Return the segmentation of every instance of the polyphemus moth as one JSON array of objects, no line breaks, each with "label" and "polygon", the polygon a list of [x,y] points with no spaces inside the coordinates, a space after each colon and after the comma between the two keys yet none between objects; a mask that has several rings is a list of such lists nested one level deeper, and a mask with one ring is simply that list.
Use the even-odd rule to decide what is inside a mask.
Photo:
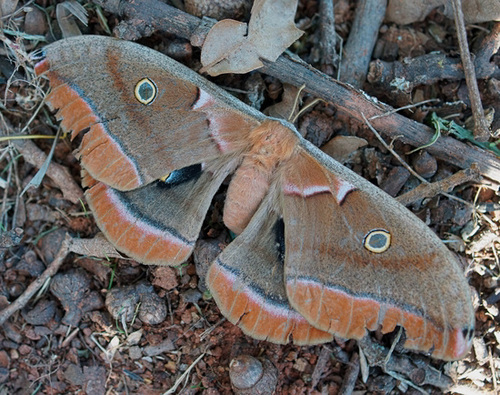
[{"label": "polyphemus moth", "polygon": [[52,89],[46,100],[61,121],[61,127],[74,135],[85,131],[79,150],[87,201],[101,230],[118,249],[142,263],[160,265],[179,265],[190,257],[212,198],[225,178],[232,175],[222,216],[226,226],[238,235],[210,266],[206,281],[221,312],[251,337],[277,343],[316,344],[330,341],[334,336],[358,339],[377,329],[386,334],[401,325],[406,333],[405,347],[430,353],[433,357],[448,360],[460,359],[468,352],[474,329],[474,315],[469,287],[456,260],[435,234],[410,212],[376,187],[326,155],[300,136],[290,123],[268,117],[241,102],[186,67],[159,53],[136,44],[98,36],[83,36],[60,41],[45,47],[44,59],[36,66],[36,73],[48,77]]}]

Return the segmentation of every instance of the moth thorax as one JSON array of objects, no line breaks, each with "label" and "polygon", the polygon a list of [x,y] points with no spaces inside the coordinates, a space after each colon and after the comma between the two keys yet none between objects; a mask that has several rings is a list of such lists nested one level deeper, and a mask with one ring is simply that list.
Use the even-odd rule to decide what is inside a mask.
[{"label": "moth thorax", "polygon": [[289,159],[298,145],[298,139],[292,131],[277,121],[268,120],[263,122],[260,126],[252,130],[250,134],[250,139],[252,143],[250,154],[254,156],[256,160],[264,162],[268,166],[272,167],[280,161]]}]

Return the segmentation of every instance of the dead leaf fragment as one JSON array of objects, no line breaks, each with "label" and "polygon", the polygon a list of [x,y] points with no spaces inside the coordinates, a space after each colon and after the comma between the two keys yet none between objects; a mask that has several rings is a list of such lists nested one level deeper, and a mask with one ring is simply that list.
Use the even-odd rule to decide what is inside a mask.
[{"label": "dead leaf fragment", "polygon": [[226,73],[246,73],[263,66],[261,58],[271,61],[275,61],[281,53],[304,33],[297,28],[293,22],[297,6],[297,0],[256,0],[252,8],[250,20],[248,24],[228,19],[221,21],[214,25],[208,34],[202,48],[201,59],[203,66],[202,71],[214,76]]},{"label": "dead leaf fragment", "polygon": [[85,25],[89,24],[88,23],[87,11],[83,6],[74,0],[69,0],[59,3],[56,7],[56,16],[64,38],[66,38],[80,35],[82,34],[74,18],[76,18]]},{"label": "dead leaf fragment", "polygon": [[300,93],[299,88],[289,84],[283,84],[283,93],[281,101],[266,108],[265,114],[271,117],[283,119],[288,120],[292,119],[296,114],[298,110],[297,104],[299,97]]},{"label": "dead leaf fragment", "polygon": [[321,150],[330,156],[334,159],[341,163],[346,163],[354,152],[358,149],[367,145],[367,140],[353,136],[341,136],[341,135],[333,138],[321,147]]},{"label": "dead leaf fragment", "polygon": [[72,270],[66,273],[58,273],[52,280],[50,287],[51,293],[59,299],[65,311],[65,315],[61,321],[66,325],[77,327],[84,314],[90,311],[99,309],[103,307],[103,302],[101,297],[96,291],[90,290],[91,279],[89,274],[81,270]]}]

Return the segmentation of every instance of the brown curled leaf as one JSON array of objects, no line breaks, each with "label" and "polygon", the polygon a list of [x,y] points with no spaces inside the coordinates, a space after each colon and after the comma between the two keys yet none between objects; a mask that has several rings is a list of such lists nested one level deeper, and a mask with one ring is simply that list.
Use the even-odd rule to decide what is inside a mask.
[{"label": "brown curled leaf", "polygon": [[226,73],[245,73],[263,66],[261,58],[271,61],[275,61],[281,53],[304,33],[294,25],[294,18],[297,6],[297,0],[256,0],[252,8],[250,20],[248,24],[229,19],[223,20],[214,25],[208,34],[202,48],[201,59],[203,66],[202,71],[214,76]]}]

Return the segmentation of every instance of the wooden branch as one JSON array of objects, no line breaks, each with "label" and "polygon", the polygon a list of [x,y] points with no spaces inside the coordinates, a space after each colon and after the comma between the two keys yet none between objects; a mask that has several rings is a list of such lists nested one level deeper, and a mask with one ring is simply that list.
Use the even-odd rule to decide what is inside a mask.
[{"label": "wooden branch", "polygon": [[357,88],[361,88],[365,82],[373,50],[377,40],[379,30],[382,23],[387,5],[387,0],[362,0],[357,2],[354,21],[345,47],[341,65],[340,79],[345,82],[350,84]]},{"label": "wooden branch", "polygon": [[67,233],[57,254],[53,260],[42,274],[34,280],[20,296],[11,304],[6,308],[0,311],[0,326],[4,324],[15,312],[23,308],[48,279],[56,274],[63,263],[68,253],[72,252],[81,255],[102,258],[124,258],[102,234],[97,235],[92,239],[87,239],[73,238]]},{"label": "wooden branch", "polygon": [[442,180],[435,182],[425,184],[423,183],[419,185],[410,191],[398,197],[397,200],[402,204],[406,206],[424,198],[428,198],[433,197],[441,193],[447,193],[452,191],[457,186],[473,181],[477,182],[481,179],[476,165],[475,165],[468,169],[462,170]]},{"label": "wooden branch", "polygon": [[[457,58],[451,58],[441,53],[430,53],[407,60],[403,62],[396,61],[392,62],[388,62],[377,59],[371,62],[368,75],[368,82],[372,84],[377,84],[377,88],[389,92],[396,90],[398,85],[406,91],[410,91],[415,87],[421,85],[430,85],[442,80],[461,80],[465,78],[461,61]],[[478,69],[477,78],[500,78],[500,68],[491,63]]]},{"label": "wooden branch", "polygon": [[[63,197],[73,203],[78,203],[83,196],[83,192],[80,186],[77,184],[67,168],[53,161],[52,161],[47,170],[46,175],[51,178],[63,194]],[[47,158],[47,155],[35,145],[33,141],[27,139],[25,140],[12,140],[13,144],[22,155],[25,161],[33,165],[38,169],[43,165]]]},{"label": "wooden branch", "polygon": [[353,393],[360,371],[360,358],[358,353],[354,352],[352,355],[348,365],[343,379],[342,384],[339,390],[339,395],[349,395]]},{"label": "wooden branch", "polygon": [[[417,147],[424,145],[430,141],[433,134],[430,128],[426,126],[395,113],[386,116],[382,116],[394,109],[369,97],[363,92],[333,79],[300,60],[282,54],[275,63],[264,62],[265,66],[261,71],[296,86],[306,85],[306,91],[312,95],[334,103],[338,111],[348,115],[359,122],[364,123],[362,113],[368,118],[379,116],[371,121],[374,127],[387,137],[393,139],[398,138],[405,143]],[[128,28],[134,24],[173,34],[189,40],[192,36],[196,38],[197,45],[201,45],[202,39],[202,34],[197,28],[202,25],[200,19],[169,6],[158,0],[151,0],[146,2],[111,0],[92,0],[108,11],[132,19],[127,24]],[[461,168],[468,168],[474,163],[478,163],[482,175],[500,183],[500,160],[490,153],[475,147],[470,146],[460,142],[451,137],[443,137],[427,149],[435,157],[453,164]],[[207,31],[205,26],[201,31]],[[120,28],[115,33],[120,34]]]},{"label": "wooden branch", "polygon": [[336,51],[337,39],[335,28],[334,1],[330,0],[319,0],[319,18],[320,40],[319,46],[321,59],[320,62],[322,71],[329,75],[334,75],[334,70],[337,70],[339,66],[339,56]]},{"label": "wooden branch", "polygon": [[484,142],[489,140],[490,136],[489,127],[487,123],[482,105],[473,62],[470,55],[466,31],[464,17],[462,9],[462,0],[451,0],[453,8],[458,41],[460,48],[460,53],[463,65],[474,122],[474,136],[477,141]]},{"label": "wooden branch", "polygon": [[34,280],[18,298],[6,308],[0,311],[0,327],[17,311],[23,308],[33,296],[43,285],[46,281],[48,279],[56,274],[70,250],[72,239],[67,233],[66,236],[61,245],[57,254],[54,259],[42,274]]},{"label": "wooden branch", "polygon": [[99,233],[91,239],[86,239],[74,238],[71,247],[71,251],[79,255],[85,256],[89,256],[108,259],[109,258],[125,258],[115,248],[105,237],[102,233]]}]

